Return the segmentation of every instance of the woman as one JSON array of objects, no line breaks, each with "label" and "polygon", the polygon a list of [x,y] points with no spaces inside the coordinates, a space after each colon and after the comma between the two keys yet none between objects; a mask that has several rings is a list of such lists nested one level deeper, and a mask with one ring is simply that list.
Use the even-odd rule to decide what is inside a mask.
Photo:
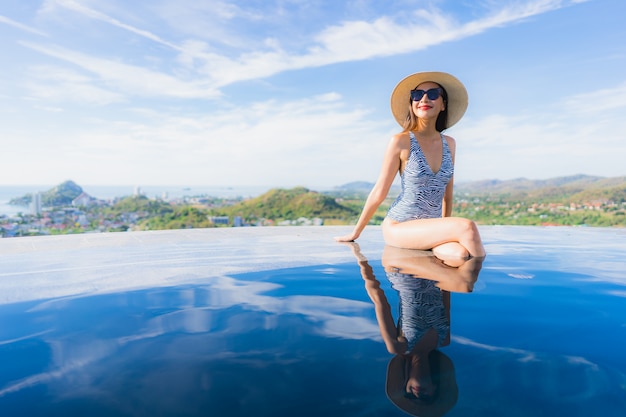
[{"label": "woman", "polygon": [[383,165],[377,181],[369,195],[353,232],[335,239],[342,242],[356,240],[386,197],[397,173],[401,176],[401,192],[390,208],[382,225],[383,235],[386,243],[393,246],[412,249],[431,250],[439,258],[452,264],[471,257],[485,257],[485,252],[476,224],[470,220],[451,216],[453,195],[453,172],[456,144],[455,139],[440,132],[458,122],[466,110],[468,101],[466,89],[458,79],[449,74],[440,72],[419,72],[406,77],[395,87],[391,97],[391,108],[395,119],[402,126],[403,131],[393,136],[384,155]]}]

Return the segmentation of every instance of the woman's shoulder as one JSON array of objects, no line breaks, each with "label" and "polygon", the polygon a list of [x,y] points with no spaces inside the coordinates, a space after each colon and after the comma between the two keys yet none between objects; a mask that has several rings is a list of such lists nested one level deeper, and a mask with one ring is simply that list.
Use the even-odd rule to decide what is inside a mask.
[{"label": "woman's shoulder", "polygon": [[456,151],[456,142],[454,138],[450,136],[441,134],[443,135],[442,136],[445,140],[448,146],[448,148],[452,157],[452,158],[454,162]]},{"label": "woman's shoulder", "polygon": [[410,132],[408,131],[402,131],[393,135],[392,138],[406,138],[406,139],[410,138]]},{"label": "woman's shoulder", "polygon": [[455,144],[456,142],[456,140],[452,137],[448,135],[442,134],[442,136],[448,143],[452,143]]},{"label": "woman's shoulder", "polygon": [[403,147],[410,146],[410,134],[408,131],[404,131],[393,135],[391,138],[391,143],[402,146]]},{"label": "woman's shoulder", "polygon": [[456,141],[453,137],[446,135],[442,134],[442,136],[446,141],[450,147],[454,149],[456,146]]}]

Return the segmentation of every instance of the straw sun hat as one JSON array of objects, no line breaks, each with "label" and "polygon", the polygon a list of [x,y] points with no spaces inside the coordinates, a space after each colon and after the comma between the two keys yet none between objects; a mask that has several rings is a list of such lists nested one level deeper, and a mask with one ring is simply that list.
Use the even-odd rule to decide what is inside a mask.
[{"label": "straw sun hat", "polygon": [[467,108],[468,104],[468,96],[467,91],[463,84],[455,77],[447,73],[441,72],[418,72],[406,77],[397,84],[391,95],[391,110],[396,121],[402,126],[406,118],[409,109],[410,101],[410,91],[414,89],[420,84],[426,82],[434,82],[440,85],[446,90],[448,97],[447,109],[448,113],[447,128],[451,127],[461,119]]},{"label": "straw sun hat", "polygon": [[433,379],[438,380],[438,393],[432,403],[427,404],[423,403],[418,400],[410,399],[405,397],[407,376],[406,373],[406,358],[401,355],[396,355],[390,362],[387,369],[386,388],[386,393],[390,401],[400,409],[409,414],[421,417],[438,417],[442,416],[455,406],[458,398],[458,389],[455,376],[454,366],[450,358],[438,350],[429,353],[433,356],[429,360],[437,363],[437,369],[436,375],[432,375]]}]

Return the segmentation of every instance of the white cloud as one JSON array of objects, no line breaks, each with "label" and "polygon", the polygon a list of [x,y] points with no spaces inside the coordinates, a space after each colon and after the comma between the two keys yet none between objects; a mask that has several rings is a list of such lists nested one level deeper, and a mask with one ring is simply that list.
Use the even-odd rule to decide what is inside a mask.
[{"label": "white cloud", "polygon": [[[215,88],[241,81],[268,77],[284,71],[323,66],[340,62],[355,61],[418,51],[431,46],[467,37],[535,15],[566,6],[570,2],[540,0],[506,6],[492,12],[486,17],[465,23],[458,22],[449,15],[437,10],[417,9],[410,18],[395,18],[383,16],[371,21],[349,21],[329,26],[312,37],[312,43],[301,46],[305,53],[291,52],[282,45],[287,39],[279,42],[276,38],[250,39],[248,49],[239,41],[238,48],[231,52],[213,50],[203,39],[189,39],[178,44],[151,32],[126,23],[73,0],[47,0],[48,8],[59,6],[76,12],[86,17],[104,22],[170,48],[180,54],[178,62],[193,67],[197,70],[195,83]],[[38,47],[28,44],[32,48],[84,66],[93,71],[102,65],[107,72],[122,68],[124,73],[138,72],[133,66],[94,58],[89,59],[88,55],[60,48]],[[232,5],[228,7],[223,3],[216,1],[218,11],[228,19],[236,15]],[[166,80],[173,77],[151,73],[150,78],[160,77]],[[205,25],[206,38],[210,38],[211,25]],[[181,96],[197,97],[197,93],[181,92]],[[173,90],[166,88],[158,91],[171,95]],[[198,8],[187,4],[189,12]],[[97,65],[86,65],[90,61],[95,61]],[[99,71],[102,77],[106,76],[105,71]]]},{"label": "white cloud", "polygon": [[157,35],[145,30],[140,29],[120,21],[96,10],[88,7],[81,3],[74,0],[47,0],[47,8],[52,9],[56,6],[65,8],[81,14],[92,19],[98,20],[128,31],[150,40],[164,45],[174,49],[179,49],[178,46],[163,39]]},{"label": "white cloud", "polygon": [[54,45],[46,46],[30,42],[21,42],[22,45],[45,54],[76,65],[99,77],[98,81],[126,95],[134,95],[152,97],[159,96],[179,98],[216,98],[219,94],[215,87],[205,80],[198,80],[186,81],[170,75],[153,71],[149,69],[89,55],[73,51]]},{"label": "white cloud", "polygon": [[600,117],[602,113],[611,112],[618,112],[622,115],[626,104],[626,82],[620,83],[620,85],[587,91],[574,95],[563,100],[565,111],[572,114],[583,115],[593,114]]},{"label": "white cloud", "polygon": [[[623,157],[626,153],[626,142],[622,133],[626,130],[626,119],[618,116],[626,105],[626,84],[622,83],[612,88],[576,95],[554,102],[543,101],[542,108],[550,110],[542,113],[522,113],[514,115],[492,114],[476,119],[467,118],[453,131],[458,143],[457,165],[455,169],[457,180],[469,180],[493,178],[507,179],[520,177],[543,178],[579,173],[604,176],[623,176]],[[599,165],[590,161],[603,161]]]},{"label": "white cloud", "polygon": [[529,17],[565,6],[568,2],[558,1],[536,1],[506,7],[484,18],[462,24],[448,15],[438,11],[417,10],[411,19],[407,19],[408,23],[386,16],[381,17],[371,22],[363,21],[348,21],[325,29],[313,38],[314,42],[304,54],[290,53],[274,42],[271,50],[242,53],[238,59],[222,59],[222,65],[211,74],[221,85],[243,80],[266,77],[283,71],[328,65],[341,62],[355,61],[418,51],[439,44],[472,36],[493,28],[503,26]]},{"label": "white cloud", "polygon": [[[70,177],[84,184],[125,184],[132,183],[162,185],[173,184],[211,185],[332,186],[355,180],[375,181],[387,142],[396,127],[375,118],[367,107],[350,107],[336,92],[303,99],[283,102],[269,100],[200,113],[186,111],[168,112],[144,108],[131,109],[111,120],[76,121],[71,131],[49,132],[47,142],[30,152],[29,158],[32,163],[59,176],[57,183]],[[564,112],[560,115],[547,113],[541,117],[526,112],[515,115],[493,114],[478,118],[469,117],[449,133],[457,139],[458,152],[455,170],[457,181],[497,178],[542,178],[579,173],[609,176],[623,175],[621,160],[626,153],[626,143],[620,135],[606,133],[626,131],[626,119],[603,120],[594,116],[591,120]],[[9,160],[2,167],[8,173],[19,169],[20,165]],[[546,108],[564,108],[560,102],[545,103]],[[37,172],[23,173],[26,182],[42,181],[25,177]],[[110,169],[113,160],[117,168]],[[622,91],[617,87],[608,91]],[[576,101],[568,97],[564,102]],[[15,143],[29,143],[20,139]],[[603,161],[597,165],[589,161]]]},{"label": "white cloud", "polygon": [[197,40],[204,42],[209,42],[237,49],[246,48],[256,45],[259,39],[249,39],[248,33],[242,25],[236,22],[244,22],[244,26],[252,22],[258,22],[272,17],[269,13],[265,15],[255,10],[252,6],[248,5],[244,8],[240,7],[232,2],[212,0],[200,2],[193,0],[180,0],[176,2],[165,1],[154,5],[153,10],[157,13],[158,19],[164,22],[171,28],[184,36],[190,36]]},{"label": "white cloud", "polygon": [[[204,113],[181,112],[177,114],[149,109],[135,109],[123,119],[76,119],[71,128],[62,132],[52,129],[46,134],[46,141],[29,153],[29,163],[39,167],[37,171],[23,173],[23,182],[42,182],[35,178],[43,171],[54,173],[58,182],[71,178],[83,184],[149,184],[234,185],[307,186],[334,185],[358,179],[375,177],[389,136],[384,130],[388,126],[371,119],[367,109],[347,107],[338,94],[331,93],[296,101],[280,102],[270,100]],[[8,160],[0,168],[0,175],[20,168],[19,160]],[[24,142],[18,137],[15,142],[18,151]]]},{"label": "white cloud", "polygon": [[47,34],[39,30],[34,28],[15,21],[4,16],[0,15],[0,22],[27,32],[35,34],[46,37],[48,36]]},{"label": "white cloud", "polygon": [[124,101],[124,97],[120,94],[96,86],[96,81],[85,75],[69,69],[53,66],[38,66],[30,68],[30,81],[27,81],[27,86],[32,97],[38,100],[45,101],[56,101],[105,105]]},{"label": "white cloud", "polygon": [[[225,86],[243,81],[266,78],[283,72],[413,52],[515,23],[577,2],[571,1],[490,2],[491,8],[473,9],[472,19],[434,9],[409,11],[397,15],[373,14],[366,18],[341,21],[342,14],[325,15],[319,24],[303,28],[303,34],[290,38],[283,29],[270,30],[266,22],[279,18],[251,8],[242,10],[226,2],[164,2],[132,7],[125,3],[65,0],[46,0],[37,21],[53,34],[52,41],[17,41],[26,48],[15,53],[19,66],[10,67],[15,76],[0,86],[7,93],[3,104],[14,116],[13,99],[26,88],[29,109],[48,109],[23,116],[23,120],[38,120],[37,127],[18,126],[11,115],[0,129],[12,152],[39,169],[26,170],[23,182],[41,183],[41,171],[54,172],[59,181],[74,177],[79,183],[208,184],[335,185],[354,180],[375,180],[387,141],[396,128],[386,111],[379,119],[374,106],[348,104],[339,93],[342,77],[350,77],[344,71],[317,96],[303,100],[288,98],[292,73],[263,84],[277,92],[272,99],[252,102],[221,94]],[[491,178],[544,177],[580,172],[598,175],[618,175],[624,171],[619,155],[625,155],[623,110],[626,103],[626,83],[613,87],[566,98],[545,101],[526,112],[468,114],[463,122],[450,132],[458,140],[457,181]],[[23,171],[15,158],[8,158],[0,170],[7,179],[12,171]],[[216,3],[216,23],[201,24]],[[26,30],[31,27],[0,17],[0,22]],[[63,37],[76,28],[85,29],[84,37]],[[252,29],[237,30],[240,24],[259,24]],[[46,119],[54,111],[58,120]],[[287,6],[279,13],[293,13]]]}]

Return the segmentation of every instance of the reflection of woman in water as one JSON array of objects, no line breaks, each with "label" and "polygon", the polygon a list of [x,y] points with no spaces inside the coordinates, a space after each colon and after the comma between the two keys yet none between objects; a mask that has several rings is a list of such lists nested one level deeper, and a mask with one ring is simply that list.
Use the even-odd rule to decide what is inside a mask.
[{"label": "reflection of woman in water", "polygon": [[394,323],[389,303],[367,260],[360,251],[358,244],[350,243],[352,250],[359,263],[367,292],[373,302],[382,337],[389,352],[395,355],[388,365],[386,392],[391,401],[402,410],[415,415],[442,415],[455,405],[458,393],[452,361],[437,349],[450,344],[450,291],[470,292],[481,268],[482,259],[473,258],[457,268],[447,266],[429,253],[386,246],[383,255],[382,262],[391,285],[398,293],[400,305],[398,324]]},{"label": "reflection of woman in water", "polygon": [[406,398],[415,398],[427,403],[431,402],[436,393],[431,377],[431,373],[429,361],[429,353],[438,348],[449,345],[450,341],[449,301],[450,297],[449,292],[440,290],[434,281],[418,278],[399,272],[387,271],[387,276],[393,287],[399,294],[399,317],[396,338],[401,343],[395,346],[401,349],[395,349],[391,353],[405,355],[404,366],[404,373],[406,380]]}]

